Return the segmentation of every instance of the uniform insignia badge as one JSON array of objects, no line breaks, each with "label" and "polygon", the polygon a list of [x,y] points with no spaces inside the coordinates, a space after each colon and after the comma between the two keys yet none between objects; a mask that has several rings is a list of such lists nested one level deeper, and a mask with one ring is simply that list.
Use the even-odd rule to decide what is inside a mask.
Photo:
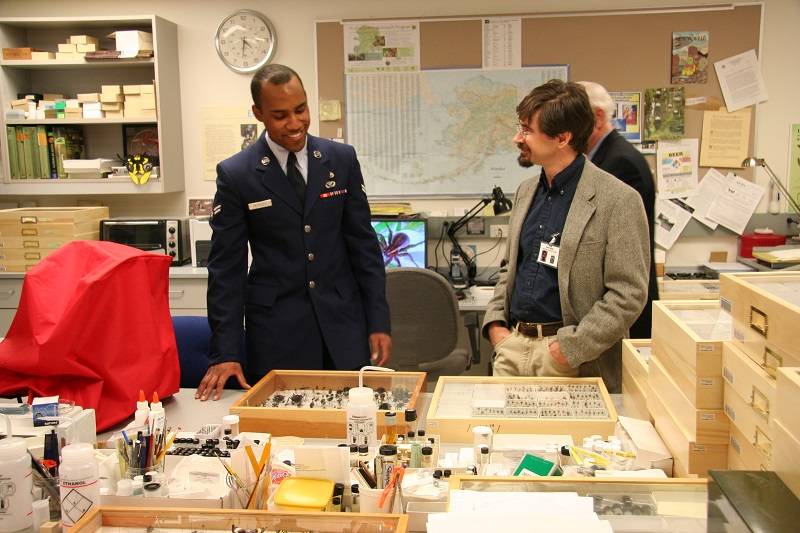
[{"label": "uniform insignia badge", "polygon": [[362,190],[365,194],[367,193],[365,184],[362,183],[361,186]]},{"label": "uniform insignia badge", "polygon": [[313,155],[315,158],[320,159],[321,157],[321,152],[318,150],[314,150]]},{"label": "uniform insignia badge", "polygon": [[330,180],[325,183],[325,187],[326,189],[330,189],[334,187],[336,185],[336,181],[332,180]]},{"label": "uniform insignia badge", "polygon": [[334,172],[330,171],[329,174],[329,178],[334,178],[335,175]]},{"label": "uniform insignia badge", "polygon": [[212,211],[212,217],[217,215],[221,212],[222,206],[221,204],[216,204],[218,205],[214,205]]},{"label": "uniform insignia badge", "polygon": [[261,159],[261,163],[264,167],[265,166],[269,165],[270,161],[269,157],[266,157],[266,156]]}]

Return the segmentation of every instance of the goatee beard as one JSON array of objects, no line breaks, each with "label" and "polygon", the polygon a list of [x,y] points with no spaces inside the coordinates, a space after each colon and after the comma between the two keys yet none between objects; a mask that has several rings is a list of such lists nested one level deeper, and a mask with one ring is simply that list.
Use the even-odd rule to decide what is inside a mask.
[{"label": "goatee beard", "polygon": [[533,162],[522,154],[519,154],[517,160],[519,166],[524,168],[528,168],[533,166]]}]

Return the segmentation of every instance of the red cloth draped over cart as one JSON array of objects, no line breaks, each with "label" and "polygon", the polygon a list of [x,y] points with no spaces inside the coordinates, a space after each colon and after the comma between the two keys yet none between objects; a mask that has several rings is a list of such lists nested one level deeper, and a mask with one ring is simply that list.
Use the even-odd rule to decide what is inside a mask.
[{"label": "red cloth draped over cart", "polygon": [[26,273],[17,312],[5,339],[0,345],[0,394],[25,394],[29,392],[36,396],[58,395],[83,407],[96,409],[97,430],[101,431],[128,418],[134,411],[139,389],[143,389],[149,397],[155,390],[161,398],[178,392],[180,368],[168,302],[170,256],[147,253],[127,246],[101,241],[74,241],[63,246]]}]

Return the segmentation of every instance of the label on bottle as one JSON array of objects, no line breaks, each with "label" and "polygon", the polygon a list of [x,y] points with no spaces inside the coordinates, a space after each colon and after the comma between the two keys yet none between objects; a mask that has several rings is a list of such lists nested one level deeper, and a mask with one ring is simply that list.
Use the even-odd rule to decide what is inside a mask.
[{"label": "label on bottle", "polygon": [[62,515],[62,523],[66,526],[72,526],[90,510],[95,505],[99,503],[99,486],[97,478],[88,478],[67,480],[62,477],[60,480],[60,491]]},{"label": "label on bottle", "polygon": [[0,472],[0,531],[15,531],[30,528],[32,524],[32,505],[31,490],[32,478],[29,466],[26,471],[21,468],[16,468],[17,472],[10,473]]},{"label": "label on bottle", "polygon": [[347,440],[349,444],[364,445],[374,445],[376,438],[376,418],[373,416],[368,416],[349,414],[347,424]]}]

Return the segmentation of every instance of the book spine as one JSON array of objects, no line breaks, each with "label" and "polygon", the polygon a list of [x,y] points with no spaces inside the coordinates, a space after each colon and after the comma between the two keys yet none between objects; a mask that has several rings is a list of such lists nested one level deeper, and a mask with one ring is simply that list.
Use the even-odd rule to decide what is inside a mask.
[{"label": "book spine", "polygon": [[27,179],[27,171],[25,157],[24,138],[24,134],[23,127],[19,126],[16,129],[16,145],[19,169],[19,179]]},{"label": "book spine", "polygon": [[56,160],[56,154],[54,142],[54,129],[51,125],[46,128],[47,141],[48,145],[49,167],[49,177],[52,179],[58,179],[58,170]]},{"label": "book spine", "polygon": [[10,174],[10,179],[19,179],[20,175],[19,172],[18,155],[16,143],[16,128],[13,126],[6,126],[6,139],[9,158]]},{"label": "book spine", "polygon": [[36,127],[30,126],[25,126],[25,141],[26,163],[29,169],[28,172],[30,179],[36,179],[41,177],[41,173],[39,157],[39,153],[37,137],[37,131]]},{"label": "book spine", "polygon": [[40,125],[36,127],[36,139],[38,146],[39,165],[40,173],[38,177],[46,179],[50,179],[50,162],[47,135],[45,126]]},{"label": "book spine", "polygon": [[57,178],[62,179],[66,179],[67,177],[66,173],[63,167],[63,161],[66,157],[66,141],[64,135],[64,127],[56,127],[54,130],[54,144],[57,173]]}]

